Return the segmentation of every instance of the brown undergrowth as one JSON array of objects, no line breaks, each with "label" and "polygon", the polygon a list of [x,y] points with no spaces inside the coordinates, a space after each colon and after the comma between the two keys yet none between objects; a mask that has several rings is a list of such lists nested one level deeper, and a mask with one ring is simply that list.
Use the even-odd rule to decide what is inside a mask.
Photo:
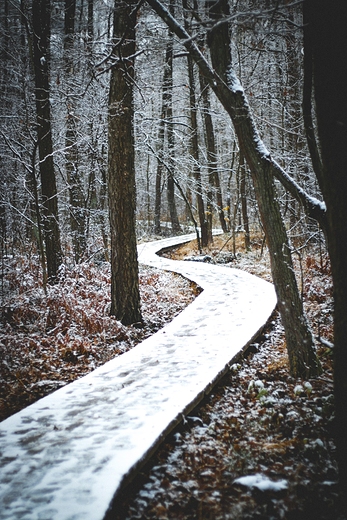
[{"label": "brown undergrowth", "polygon": [[[323,368],[323,375],[309,381],[295,380],[289,376],[284,335],[279,316],[275,313],[258,339],[190,416],[174,431],[134,481],[118,495],[107,520],[143,519],[174,520],[278,520],[343,520],[337,484],[338,479],[333,436],[334,420],[332,358],[331,349],[317,341],[318,352]],[[145,324],[144,329],[123,326],[108,316],[108,295],[109,274],[107,266],[85,265],[66,273],[64,279],[44,297],[33,280],[33,267],[24,262],[18,270],[12,269],[13,281],[9,276],[7,304],[3,306],[0,336],[2,399],[3,412],[5,416],[130,348],[180,310],[180,297],[185,296],[184,306],[193,296],[188,283],[177,277],[169,277],[151,269],[142,271],[142,293]],[[294,256],[295,267],[307,314],[314,334],[332,342],[332,290],[329,263],[326,256],[313,247],[304,254]],[[271,280],[267,251],[261,255],[261,241],[252,244],[251,252],[244,251],[240,235],[235,256],[230,240],[223,236],[215,239],[212,247],[203,252],[204,260],[242,269]],[[172,258],[201,257],[193,242],[169,253]]]},{"label": "brown undergrowth", "polygon": [[110,266],[106,263],[96,264],[88,261],[70,269],[65,268],[58,285],[50,286],[46,296],[39,283],[37,258],[6,258],[7,273],[5,280],[0,325],[0,421],[58,388],[84,375],[113,358],[127,351],[163,326],[192,301],[199,292],[195,285],[180,276],[145,267],[140,268],[140,288],[144,323],[126,327],[109,314],[110,304]]},{"label": "brown undergrowth", "polygon": [[[245,356],[232,366],[230,371],[197,409],[175,431],[130,486],[123,490],[116,499],[109,517],[115,520],[145,519],[206,520],[282,519],[291,520],[341,520],[346,517],[342,513],[338,489],[338,479],[333,436],[334,418],[332,361],[331,349],[316,341],[323,372],[322,376],[307,381],[294,379],[289,375],[284,333],[279,316],[275,313],[256,342],[250,346]],[[332,342],[332,288],[328,258],[313,247],[294,260],[306,311],[314,334]],[[261,244],[253,244],[252,252],[246,253],[240,243],[236,257],[226,243],[226,237],[218,237],[211,248],[199,254],[194,243],[185,245],[167,253],[171,258],[181,259],[185,257],[228,265],[271,279],[267,252],[260,256]]]}]

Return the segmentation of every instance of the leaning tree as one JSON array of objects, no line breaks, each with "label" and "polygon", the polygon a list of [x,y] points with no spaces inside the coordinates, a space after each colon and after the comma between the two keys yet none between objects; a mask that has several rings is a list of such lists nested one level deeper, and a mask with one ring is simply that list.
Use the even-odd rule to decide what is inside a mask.
[{"label": "leaning tree", "polygon": [[[320,373],[320,366],[315,350],[314,341],[305,316],[292,264],[290,247],[285,227],[282,218],[274,184],[275,171],[279,170],[288,183],[292,181],[273,159],[263,143],[255,124],[250,107],[233,65],[230,48],[229,5],[227,0],[206,2],[209,14],[213,23],[208,35],[208,43],[212,63],[211,67],[191,36],[177,21],[158,0],[147,0],[151,6],[181,40],[200,68],[206,79],[232,120],[239,143],[240,150],[249,165],[256,193],[263,226],[265,231],[270,254],[272,274],[277,296],[279,309],[285,330],[290,370],[295,377],[311,377]],[[308,198],[304,192],[299,193],[307,205],[315,202]]]},{"label": "leaning tree", "polygon": [[[305,52],[304,119],[312,161],[323,196],[324,203],[308,195],[273,158],[262,142],[253,120],[250,107],[231,61],[228,31],[228,0],[207,1],[211,15],[214,20],[209,39],[213,69],[195,44],[194,40],[170,14],[158,0],[147,0],[154,10],[169,25],[195,59],[217,97],[232,119],[241,150],[250,167],[269,247],[274,281],[279,301],[279,305],[288,340],[295,320],[288,319],[290,300],[281,298],[285,289],[282,277],[291,263],[285,232],[279,218],[273,182],[276,177],[296,200],[300,202],[307,216],[318,221],[327,239],[332,268],[334,291],[334,359],[335,429],[342,496],[347,498],[347,452],[345,445],[347,434],[347,381],[346,377],[347,361],[346,339],[347,335],[347,277],[345,261],[345,246],[347,239],[347,206],[344,199],[347,189],[347,99],[343,88],[347,58],[347,8],[344,2],[335,1],[331,4],[321,0],[304,0]],[[310,334],[305,332],[306,322],[301,336],[294,333],[293,353],[298,357],[290,367],[293,375],[313,375],[320,370],[313,352]],[[313,85],[320,148],[315,143],[313,119],[311,112],[312,87]],[[277,249],[282,240],[282,253]],[[276,223],[273,230],[272,218]]]}]

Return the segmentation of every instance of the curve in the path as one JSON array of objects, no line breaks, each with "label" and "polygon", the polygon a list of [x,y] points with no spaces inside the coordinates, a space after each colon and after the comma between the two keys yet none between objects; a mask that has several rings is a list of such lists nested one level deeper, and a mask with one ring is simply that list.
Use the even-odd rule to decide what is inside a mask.
[{"label": "curve in the path", "polygon": [[156,255],[157,250],[194,238],[188,236],[140,245],[138,249],[140,262],[178,272],[199,284],[204,290],[187,308],[168,325],[133,349],[78,380],[58,390],[4,421],[0,425],[0,518],[4,520],[100,520],[104,518],[115,494],[149,457],[168,432],[196,405],[226,371],[238,353],[255,338],[271,314],[276,304],[275,292],[271,284],[239,270],[192,262],[174,262]]}]

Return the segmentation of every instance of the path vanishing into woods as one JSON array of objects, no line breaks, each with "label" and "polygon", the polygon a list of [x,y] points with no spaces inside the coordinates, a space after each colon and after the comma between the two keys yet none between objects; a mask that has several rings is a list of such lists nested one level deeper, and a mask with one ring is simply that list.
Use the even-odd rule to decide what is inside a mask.
[{"label": "path vanishing into woods", "polygon": [[197,405],[235,361],[237,357],[257,336],[277,305],[273,285],[241,270],[197,262],[175,261],[158,256],[157,252],[194,239],[194,234],[138,245],[139,261],[144,264],[179,273],[202,287],[203,292],[169,324],[137,346],[87,375],[47,396],[0,423],[0,519],[33,520],[101,520],[106,517],[113,498],[144,464],[169,432]]}]

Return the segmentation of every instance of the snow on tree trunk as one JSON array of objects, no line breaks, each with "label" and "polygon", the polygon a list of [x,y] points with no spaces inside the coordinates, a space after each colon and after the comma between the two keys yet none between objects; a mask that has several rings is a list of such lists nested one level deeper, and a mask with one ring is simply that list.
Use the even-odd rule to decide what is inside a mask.
[{"label": "snow on tree trunk", "polygon": [[[258,203],[269,246],[273,279],[277,293],[279,308],[286,333],[286,338],[291,374],[296,377],[308,377],[316,375],[321,371],[315,349],[313,338],[305,317],[292,265],[289,245],[274,186],[274,173],[277,169],[282,172],[263,144],[256,129],[243,89],[236,75],[231,62],[229,29],[227,23],[218,24],[215,30],[208,34],[213,70],[186,31],[168,12],[158,0],[146,0],[177,36],[182,39],[185,46],[192,54],[215,93],[232,120],[241,150],[249,166],[256,191]],[[216,22],[228,14],[228,0],[222,0],[218,2],[206,2]],[[300,193],[305,200],[304,194]]]},{"label": "snow on tree trunk", "polygon": [[[258,204],[270,254],[272,275],[278,300],[278,305],[285,331],[290,370],[295,377],[309,377],[319,372],[319,363],[315,351],[313,337],[306,320],[301,299],[299,293],[292,263],[290,247],[279,205],[270,164],[266,159],[269,154],[263,145],[253,122],[250,110],[242,88],[233,70],[230,51],[230,37],[228,23],[211,30],[208,39],[213,67],[231,91],[229,110],[239,142],[240,148],[250,168]],[[208,2],[211,17],[217,21],[229,14],[228,0],[223,0],[217,4],[213,2]]]}]

